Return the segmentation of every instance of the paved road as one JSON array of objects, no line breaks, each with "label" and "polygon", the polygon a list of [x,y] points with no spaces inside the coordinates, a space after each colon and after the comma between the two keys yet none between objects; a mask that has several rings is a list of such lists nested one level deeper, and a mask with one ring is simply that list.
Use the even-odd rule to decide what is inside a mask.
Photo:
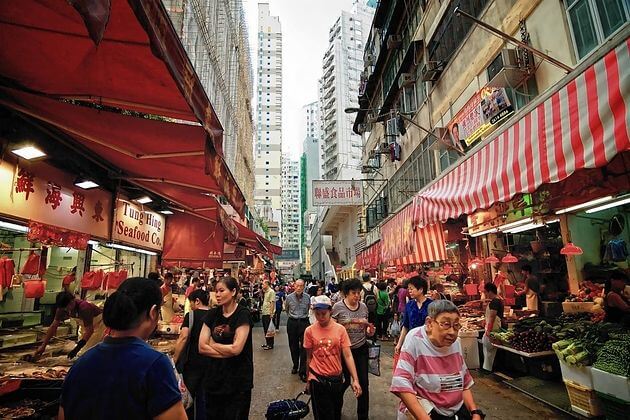
[{"label": "paved road", "polygon": [[[305,388],[297,375],[290,375],[291,362],[286,333],[286,327],[282,325],[276,337],[274,350],[264,351],[260,347],[264,342],[262,327],[258,323],[253,332],[255,374],[250,419],[264,419],[267,405],[270,401],[294,397]],[[523,420],[566,419],[570,418],[525,395],[506,386],[492,375],[482,375],[472,371],[476,383],[472,390],[478,405],[486,411],[488,420]],[[370,375],[370,419],[395,419],[398,399],[388,391],[392,375],[391,343],[383,343],[384,349],[381,361],[381,377]],[[352,393],[346,391],[342,419],[356,419],[356,401]],[[312,414],[306,419],[313,419]]]}]

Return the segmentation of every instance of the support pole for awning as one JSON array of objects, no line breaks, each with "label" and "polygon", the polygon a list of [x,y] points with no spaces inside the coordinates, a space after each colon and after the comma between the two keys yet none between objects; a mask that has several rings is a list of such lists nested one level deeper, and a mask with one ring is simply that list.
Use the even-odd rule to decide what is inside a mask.
[{"label": "support pole for awning", "polygon": [[483,28],[501,38],[509,41],[528,51],[546,61],[564,70],[568,75],[573,69],[569,66],[553,58],[539,50],[534,48],[523,42],[497,29],[486,23],[463,11],[459,7],[455,7],[453,13],[471,20]]},{"label": "support pole for awning", "polygon": [[203,156],[205,152],[203,151],[192,151],[188,152],[173,152],[169,153],[151,154],[137,154],[136,157],[138,159],[158,159],[167,158],[180,157],[199,156]]}]

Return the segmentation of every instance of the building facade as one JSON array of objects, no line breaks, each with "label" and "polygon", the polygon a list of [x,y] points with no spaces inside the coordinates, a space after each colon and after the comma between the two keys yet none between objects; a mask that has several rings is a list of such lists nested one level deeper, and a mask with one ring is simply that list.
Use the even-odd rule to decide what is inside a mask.
[{"label": "building facade", "polygon": [[289,155],[284,155],[282,161],[282,220],[281,243],[283,251],[297,252],[299,258],[300,246],[300,176],[299,161],[291,159]]},{"label": "building facade", "polygon": [[312,204],[312,181],[321,178],[321,161],[320,157],[321,149],[320,145],[321,137],[320,131],[321,127],[319,102],[317,101],[306,105],[302,109],[302,128],[303,136],[302,155],[300,159],[301,199],[301,239],[302,261],[307,272],[311,272],[311,234],[313,215],[317,211]]},{"label": "building facade", "polygon": [[223,147],[225,159],[245,197],[247,203],[251,206],[254,202],[254,159],[253,152],[254,128],[252,115],[253,79],[246,18],[242,0],[234,0],[223,2],[208,0],[163,0],[164,5],[213,106],[224,129],[223,140]]},{"label": "building facade", "polygon": [[258,3],[258,43],[256,67],[257,71],[256,110],[256,142],[255,153],[256,169],[255,204],[260,215],[279,224],[280,231],[282,231],[282,125],[282,33],[279,17],[271,15],[269,3]]},{"label": "building facade", "polygon": [[[527,110],[528,104],[541,96],[557,90],[569,71],[589,59],[609,39],[629,27],[629,4],[622,0],[603,2],[587,0],[568,1],[544,0],[456,0],[449,2],[410,0],[399,2],[379,2],[365,49],[359,96],[359,110],[352,129],[363,136],[362,166],[371,187],[365,188],[364,227],[368,234],[367,247],[379,241],[381,235],[375,234],[389,218],[412,201],[415,195],[470,157],[503,123],[517,121]],[[566,69],[484,30],[471,20],[455,13],[457,7],[478,19],[498,29],[559,61]],[[470,119],[479,109],[482,122]]]},{"label": "building facade", "polygon": [[[362,141],[361,136],[352,131],[354,116],[345,112],[347,108],[358,107],[357,95],[363,64],[363,52],[373,17],[374,8],[365,2],[355,1],[351,11],[343,11],[329,31],[329,45],[322,60],[322,77],[319,82],[321,126],[321,154],[322,166],[321,179],[330,180],[344,180],[361,179],[361,159]],[[311,268],[316,267],[318,278],[329,280],[338,278],[335,272],[352,266],[355,257],[354,246],[358,239],[358,224],[360,208],[355,206],[320,207],[316,220],[318,234],[311,237]]]}]

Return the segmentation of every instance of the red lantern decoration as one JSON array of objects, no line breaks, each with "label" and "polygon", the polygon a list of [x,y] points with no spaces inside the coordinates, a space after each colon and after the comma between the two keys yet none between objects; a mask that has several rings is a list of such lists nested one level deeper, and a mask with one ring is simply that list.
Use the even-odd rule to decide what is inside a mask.
[{"label": "red lantern decoration", "polygon": [[484,262],[487,264],[493,264],[498,263],[501,261],[493,254],[491,254],[491,255],[486,258],[485,258]]},{"label": "red lantern decoration", "polygon": [[560,250],[560,254],[570,256],[579,255],[583,254],[583,250],[579,247],[575,245],[571,242],[569,242]]},{"label": "red lantern decoration", "polygon": [[506,263],[516,263],[519,261],[517,257],[513,256],[512,254],[508,252],[501,260],[501,262]]}]

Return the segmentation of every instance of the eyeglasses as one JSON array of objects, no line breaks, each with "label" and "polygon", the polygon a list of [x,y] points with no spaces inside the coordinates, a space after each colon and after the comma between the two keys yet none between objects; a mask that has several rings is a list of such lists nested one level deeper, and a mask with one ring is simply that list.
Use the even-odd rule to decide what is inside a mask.
[{"label": "eyeglasses", "polygon": [[452,324],[449,322],[437,322],[436,320],[436,322],[440,327],[443,330],[448,330],[452,328],[456,331],[459,331],[462,327],[462,325],[458,323]]}]

